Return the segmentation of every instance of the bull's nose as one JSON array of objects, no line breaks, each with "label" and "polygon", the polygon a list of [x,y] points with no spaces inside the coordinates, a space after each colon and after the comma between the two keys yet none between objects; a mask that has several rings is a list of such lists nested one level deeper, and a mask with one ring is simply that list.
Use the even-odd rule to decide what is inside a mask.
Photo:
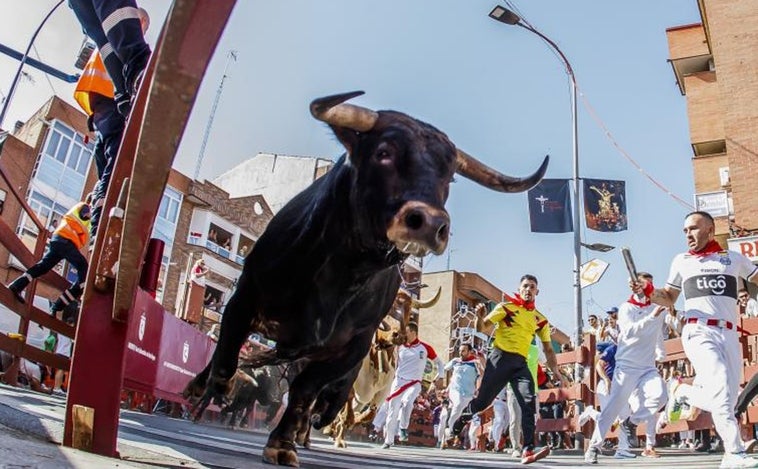
[{"label": "bull's nose", "polygon": [[404,222],[412,236],[415,236],[427,242],[432,250],[436,250],[441,246],[446,245],[449,235],[449,217],[445,212],[427,207],[416,207],[408,211],[404,218]]},{"label": "bull's nose", "polygon": [[426,255],[430,251],[437,254],[443,253],[448,241],[450,228],[450,218],[445,210],[424,202],[412,201],[404,204],[392,219],[387,231],[388,239],[394,243],[401,251],[410,254],[420,256]]}]

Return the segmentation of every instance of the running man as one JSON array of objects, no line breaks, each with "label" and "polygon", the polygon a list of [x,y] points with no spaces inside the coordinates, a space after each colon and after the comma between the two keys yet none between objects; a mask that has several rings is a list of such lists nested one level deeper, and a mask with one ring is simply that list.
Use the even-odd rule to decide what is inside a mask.
[{"label": "running man", "polygon": [[635,293],[644,295],[657,304],[673,307],[680,294],[684,292],[684,326],[682,332],[683,350],[695,369],[696,377],[692,386],[675,379],[672,383],[667,411],[670,422],[677,421],[678,411],[685,405],[693,406],[710,412],[717,431],[722,438],[725,452],[721,464],[722,468],[758,467],[758,460],[747,455],[740,437],[739,426],[734,414],[742,367],[742,361],[739,343],[737,308],[737,295],[739,279],[743,278],[754,283],[758,282],[758,269],[745,255],[722,249],[715,239],[715,222],[708,212],[695,211],[686,216],[683,230],[689,250],[676,256],[672,262],[666,285],[660,289],[654,289],[652,285],[630,281],[630,286]]}]

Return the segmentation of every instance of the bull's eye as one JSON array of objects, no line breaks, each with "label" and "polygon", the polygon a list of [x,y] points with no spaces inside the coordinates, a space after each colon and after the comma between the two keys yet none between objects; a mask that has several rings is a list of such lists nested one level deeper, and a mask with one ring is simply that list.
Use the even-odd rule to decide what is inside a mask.
[{"label": "bull's eye", "polygon": [[392,158],[390,154],[387,150],[383,149],[378,152],[376,156],[377,160],[381,163],[387,163],[391,162]]}]

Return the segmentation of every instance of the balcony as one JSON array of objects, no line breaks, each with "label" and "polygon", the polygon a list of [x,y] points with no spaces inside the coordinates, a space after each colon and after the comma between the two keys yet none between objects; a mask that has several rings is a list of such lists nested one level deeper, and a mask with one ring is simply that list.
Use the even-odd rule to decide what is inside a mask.
[{"label": "balcony", "polygon": [[702,24],[693,24],[666,29],[669,46],[669,60],[672,65],[682,95],[686,95],[686,85],[684,77],[698,72],[713,71],[712,54]]},{"label": "balcony", "polygon": [[240,265],[244,264],[244,257],[233,253],[213,242],[205,239],[201,236],[195,236],[196,233],[191,233],[188,237],[187,243],[189,244],[203,247],[223,258],[228,259]]}]

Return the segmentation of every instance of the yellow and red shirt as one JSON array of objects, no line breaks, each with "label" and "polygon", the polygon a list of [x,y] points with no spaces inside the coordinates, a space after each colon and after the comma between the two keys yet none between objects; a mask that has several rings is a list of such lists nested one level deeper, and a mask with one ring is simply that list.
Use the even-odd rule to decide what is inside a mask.
[{"label": "yellow and red shirt", "polygon": [[531,344],[535,335],[543,342],[551,342],[550,324],[545,316],[531,305],[526,304],[518,298],[513,298],[506,295],[508,301],[498,304],[484,319],[495,324],[494,341],[494,346],[504,351],[518,354],[526,358]]}]

